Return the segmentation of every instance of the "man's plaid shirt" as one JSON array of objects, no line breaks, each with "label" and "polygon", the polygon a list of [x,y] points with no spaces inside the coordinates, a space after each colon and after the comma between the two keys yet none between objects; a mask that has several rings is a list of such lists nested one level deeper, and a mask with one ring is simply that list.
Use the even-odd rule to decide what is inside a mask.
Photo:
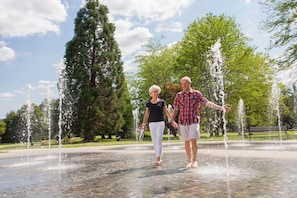
[{"label": "man's plaid shirt", "polygon": [[200,115],[200,107],[209,101],[202,95],[202,93],[197,90],[190,89],[192,90],[190,92],[186,92],[182,91],[177,94],[174,100],[173,106],[179,109],[178,123],[182,125],[189,125],[197,123],[199,123]]}]

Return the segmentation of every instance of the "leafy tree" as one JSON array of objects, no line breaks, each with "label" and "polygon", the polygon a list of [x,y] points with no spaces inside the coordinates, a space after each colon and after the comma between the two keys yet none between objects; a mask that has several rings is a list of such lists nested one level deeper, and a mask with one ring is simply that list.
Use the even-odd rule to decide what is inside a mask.
[{"label": "leafy tree", "polygon": [[[184,76],[190,76],[193,82],[193,88],[199,89],[209,100],[219,103],[214,96],[214,85],[215,81],[211,81],[210,71],[207,56],[211,46],[220,38],[222,46],[222,57],[224,61],[222,67],[225,77],[224,86],[224,90],[226,97],[225,102],[233,107],[233,111],[227,114],[228,118],[228,125],[231,129],[237,122],[237,118],[236,109],[240,98],[245,100],[248,125],[263,125],[268,119],[267,112],[268,100],[271,84],[269,81],[273,72],[270,70],[266,55],[254,52],[254,48],[249,46],[250,39],[246,37],[240,31],[239,25],[235,23],[234,19],[225,15],[215,16],[211,14],[207,14],[206,16],[191,23],[186,31],[182,41],[170,48],[161,46],[159,42],[155,42],[151,41],[146,47],[147,51],[136,58],[139,65],[139,70],[135,81],[137,93],[136,95],[138,100],[143,102],[137,103],[143,106],[144,100],[149,98],[147,91],[152,84],[159,84],[163,90],[160,95],[168,100],[172,100],[179,89],[175,89],[175,94],[168,94],[166,90],[169,86],[179,82],[180,78]],[[222,116],[220,112],[207,109],[202,109],[202,117],[208,119],[203,119],[202,127],[206,128],[213,135],[217,135],[222,124],[212,125],[215,119]],[[257,101],[264,101],[262,104]]]},{"label": "leafy tree", "polygon": [[41,111],[42,115],[40,118],[40,121],[42,125],[43,131],[41,131],[40,136],[40,138],[47,139],[50,137],[51,139],[55,137],[54,134],[54,133],[58,131],[58,119],[59,115],[54,113],[56,113],[55,109],[56,101],[55,99],[48,100],[50,99],[45,99],[39,106],[39,107],[42,112]]},{"label": "leafy tree", "polygon": [[181,88],[180,84],[168,83],[167,83],[161,87],[162,89],[162,93],[161,91],[160,97],[166,100],[168,104],[173,104],[174,99],[177,93],[183,89]]},{"label": "leafy tree", "polygon": [[3,120],[6,126],[5,131],[5,132],[2,136],[2,140],[1,138],[2,143],[12,143],[22,139],[23,135],[23,134],[25,131],[25,129],[21,119],[22,119],[16,112],[12,111],[5,116],[7,117]]},{"label": "leafy tree", "polygon": [[[293,128],[296,126],[297,122],[297,115],[294,111],[294,96],[291,90],[283,85],[279,85],[281,86],[280,105],[281,124],[281,125],[285,125],[289,127],[287,128]],[[275,124],[278,124],[276,121]]]},{"label": "leafy tree", "polygon": [[268,121],[268,110],[271,85],[269,82],[271,78],[272,72],[269,68],[269,66],[266,61],[266,57],[259,53],[254,53],[252,49],[244,47],[246,48],[239,48],[235,57],[231,60],[233,60],[232,66],[237,66],[230,70],[230,72],[227,78],[229,82],[227,87],[229,96],[228,101],[232,106],[234,110],[229,114],[234,116],[233,121],[235,121],[236,115],[236,109],[240,98],[244,100],[245,108],[245,112],[247,119],[247,126],[265,126]]},{"label": "leafy tree", "polygon": [[[125,124],[123,112],[126,120],[132,119],[131,115],[128,111],[130,103],[127,97],[127,92],[120,51],[114,37],[115,26],[107,21],[108,8],[97,1],[99,0],[88,0],[85,6],[79,11],[75,20],[75,34],[73,39],[67,43],[65,57],[65,75],[67,79],[67,88],[73,99],[75,123],[72,127],[76,131],[81,131],[85,141],[93,141],[96,135],[107,135],[111,138],[111,135],[121,131],[125,125],[125,130],[129,130]],[[124,112],[122,110],[123,106],[126,108]]]},{"label": "leafy tree", "polygon": [[122,98],[123,102],[122,111],[123,118],[125,122],[124,124],[118,132],[117,130],[117,135],[122,137],[125,138],[131,138],[133,135],[133,131],[134,125],[132,112],[133,110],[131,102],[131,98],[127,89],[128,86],[126,81],[125,80],[123,88],[122,93],[118,93],[120,94],[119,97]]},{"label": "leafy tree", "polygon": [[138,101],[138,107],[140,111],[140,116],[141,118],[144,110],[145,103],[150,97],[148,91],[150,86],[154,84],[158,85],[162,89],[161,96],[168,104],[172,102],[176,93],[171,93],[173,92],[169,90],[174,86],[170,86],[178,80],[177,75],[174,71],[173,68],[175,64],[176,58],[177,44],[170,47],[162,46],[159,40],[149,40],[149,43],[145,47],[145,51],[143,54],[136,56],[136,61],[139,65],[139,69],[136,75],[136,80],[137,92],[137,98],[133,98]]},{"label": "leafy tree", "polygon": [[1,137],[4,133],[6,129],[6,123],[4,121],[0,121],[0,135]]},{"label": "leafy tree", "polygon": [[[241,32],[239,26],[233,18],[224,15],[216,16],[212,14],[207,14],[206,16],[191,23],[186,31],[182,41],[180,43],[180,47],[178,53],[177,63],[174,68],[176,73],[180,73],[183,76],[189,76],[192,80],[194,88],[198,89],[210,100],[220,104],[213,95],[214,92],[209,69],[209,65],[207,61],[206,55],[212,45],[219,39],[221,40],[221,51],[224,62],[222,68],[225,77],[224,86],[224,91],[226,96],[225,103],[231,105],[233,109],[236,109],[239,99],[249,100],[253,98],[258,100],[250,101],[246,101],[247,106],[246,110],[250,112],[250,123],[255,124],[251,120],[262,120],[254,118],[263,116],[267,105],[257,105],[258,101],[261,100],[267,104],[266,100],[268,96],[270,86],[267,82],[271,74],[269,66],[266,62],[266,56],[255,53],[253,48],[248,45],[250,40]],[[218,135],[219,129],[222,125],[214,126],[212,124],[213,120],[221,116],[219,112],[206,108],[202,113],[202,117],[207,117],[207,123],[203,118],[202,120],[206,125],[211,135]],[[235,115],[237,111],[233,111],[227,114],[230,127],[236,123]],[[257,114],[253,113],[257,110]]]},{"label": "leafy tree", "polygon": [[[28,140],[28,134],[30,134],[32,138],[32,140],[40,140],[41,137],[45,135],[46,128],[46,124],[44,121],[44,116],[40,107],[40,106],[37,105],[33,103],[31,104],[32,110],[29,115],[28,113],[28,105],[23,105],[21,109],[20,109],[16,112],[13,111],[6,115],[6,118],[2,121],[4,121],[6,125],[5,132],[2,137],[2,142],[19,142],[19,141],[23,142],[27,142]],[[30,121],[30,126],[28,125],[28,121]]]},{"label": "leafy tree", "polygon": [[297,45],[296,41],[297,37],[296,33],[297,29],[296,30],[297,10],[297,1],[293,0],[265,0],[260,4],[263,6],[263,10],[266,12],[267,16],[266,20],[263,22],[262,27],[270,32],[273,32],[271,44],[270,49],[277,47],[285,47],[285,51],[284,56],[282,56],[280,60],[281,64],[279,65],[285,65],[289,66],[296,62],[297,58],[296,53],[297,55]]},{"label": "leafy tree", "polygon": [[46,123],[44,119],[44,115],[40,107],[40,106],[33,104],[33,109],[34,109],[32,113],[31,123],[32,127],[31,125],[32,138],[35,140],[39,140],[45,136],[47,132],[47,130]]}]

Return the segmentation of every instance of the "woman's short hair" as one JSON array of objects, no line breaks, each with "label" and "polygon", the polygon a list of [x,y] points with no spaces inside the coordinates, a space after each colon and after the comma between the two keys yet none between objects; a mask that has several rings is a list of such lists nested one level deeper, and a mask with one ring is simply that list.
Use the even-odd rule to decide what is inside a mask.
[{"label": "woman's short hair", "polygon": [[152,85],[149,89],[149,94],[152,95],[150,94],[154,91],[158,91],[158,95],[161,91],[161,88],[157,85]]}]

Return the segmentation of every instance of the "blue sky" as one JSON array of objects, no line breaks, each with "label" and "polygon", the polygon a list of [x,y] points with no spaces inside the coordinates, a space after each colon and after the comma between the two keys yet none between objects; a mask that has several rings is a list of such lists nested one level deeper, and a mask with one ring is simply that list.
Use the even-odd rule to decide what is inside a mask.
[{"label": "blue sky", "polygon": [[[59,98],[56,86],[58,78],[58,65],[61,65],[65,50],[65,44],[72,39],[74,30],[74,20],[79,9],[84,4],[84,0],[28,0],[24,1],[14,0],[1,0],[0,11],[0,119],[4,118],[8,112],[18,110],[28,100],[39,105],[44,98]],[[164,36],[163,43],[168,44],[180,41],[184,35],[184,31],[190,23],[208,13],[212,13],[216,15],[223,14],[233,17],[240,26],[242,32],[252,39],[251,45],[255,46],[263,53],[269,44],[269,35],[259,30],[260,23],[266,17],[257,1],[251,0],[156,0],[101,0],[100,2],[109,8],[109,18],[116,26],[115,38],[119,44],[123,57],[125,71],[134,71],[137,66],[133,61],[133,56],[141,50],[141,46],[146,43],[148,38]],[[282,52],[278,49],[268,52],[272,56],[277,56]]]}]

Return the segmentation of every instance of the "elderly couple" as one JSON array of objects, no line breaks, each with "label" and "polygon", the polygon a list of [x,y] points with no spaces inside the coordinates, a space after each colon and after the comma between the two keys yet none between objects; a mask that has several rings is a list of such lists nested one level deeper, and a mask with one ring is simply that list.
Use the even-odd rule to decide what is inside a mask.
[{"label": "elderly couple", "polygon": [[[217,105],[212,102],[207,100],[198,90],[193,90],[191,87],[191,80],[188,76],[181,78],[181,83],[182,91],[176,94],[173,105],[174,109],[172,115],[168,110],[166,104],[164,100],[159,98],[159,95],[161,91],[160,87],[156,85],[152,85],[149,89],[149,93],[151,98],[146,104],[145,115],[144,113],[143,122],[141,128],[143,129],[148,121],[152,140],[154,147],[156,158],[156,162],[155,162],[157,166],[161,164],[162,150],[162,138],[165,125],[164,120],[163,113],[165,113],[174,128],[179,128],[179,135],[180,139],[184,140],[185,144],[185,148],[188,160],[187,168],[193,168],[198,167],[197,160],[197,156],[198,148],[197,141],[200,137],[199,124],[200,107],[203,105],[213,109],[229,112],[231,110],[230,107]],[[178,124],[174,121],[176,116],[179,112],[178,120]]]}]

